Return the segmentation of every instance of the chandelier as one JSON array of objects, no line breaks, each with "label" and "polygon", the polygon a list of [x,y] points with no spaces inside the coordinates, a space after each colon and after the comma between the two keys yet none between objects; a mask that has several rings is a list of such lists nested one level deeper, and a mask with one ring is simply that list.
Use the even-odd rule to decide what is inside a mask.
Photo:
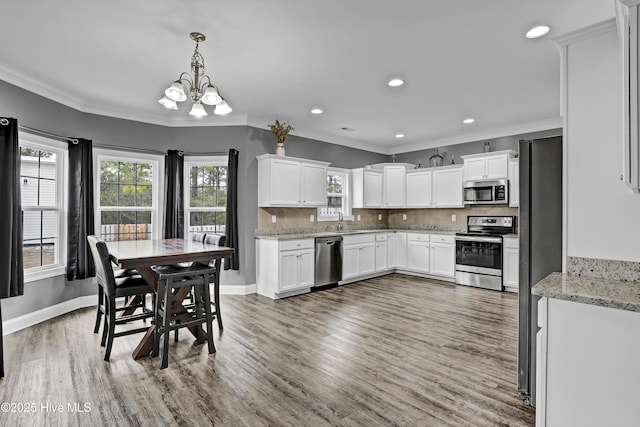
[{"label": "chandelier", "polygon": [[211,81],[210,77],[203,72],[205,72],[204,59],[198,49],[199,43],[205,41],[205,36],[197,32],[192,32],[189,37],[197,43],[191,61],[191,71],[192,75],[187,72],[181,73],[178,79],[171,84],[165,91],[165,96],[157,101],[168,109],[177,110],[177,102],[184,102],[187,98],[187,92],[194,103],[189,114],[196,117],[202,117],[208,115],[202,103],[215,106],[214,114],[219,115],[224,115],[230,113],[232,109],[220,94],[219,90]]}]

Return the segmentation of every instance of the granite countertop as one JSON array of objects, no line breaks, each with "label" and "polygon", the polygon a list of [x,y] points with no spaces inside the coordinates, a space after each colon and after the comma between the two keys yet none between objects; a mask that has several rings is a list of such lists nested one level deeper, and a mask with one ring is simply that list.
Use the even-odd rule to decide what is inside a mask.
[{"label": "granite countertop", "polygon": [[400,232],[433,234],[455,235],[456,231],[446,230],[418,229],[368,229],[364,230],[344,230],[340,232],[336,231],[307,231],[296,233],[270,234],[257,234],[255,238],[260,239],[283,240],[299,239],[321,237],[343,235],[366,234],[371,233]]},{"label": "granite countertop", "polygon": [[532,294],[545,297],[625,310],[640,312],[640,282],[621,281],[601,278],[596,278],[558,273],[552,273],[532,287]]}]

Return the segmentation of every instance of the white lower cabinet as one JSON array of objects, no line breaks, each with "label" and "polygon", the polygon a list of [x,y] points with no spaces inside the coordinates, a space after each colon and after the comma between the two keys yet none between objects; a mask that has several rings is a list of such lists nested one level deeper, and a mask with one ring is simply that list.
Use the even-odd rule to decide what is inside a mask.
[{"label": "white lower cabinet", "polygon": [[407,232],[392,232],[394,233],[388,233],[387,249],[388,247],[388,262],[387,264],[389,269],[399,268],[406,269]]},{"label": "white lower cabinet", "polygon": [[431,235],[430,246],[430,273],[436,275],[448,277],[455,277],[455,243],[454,236],[446,235]]},{"label": "white lower cabinet", "polygon": [[388,270],[388,246],[387,233],[380,233],[376,235],[375,250],[375,272],[383,272]]},{"label": "white lower cabinet", "polygon": [[345,235],[343,239],[343,260],[342,279],[346,280],[357,277],[375,273],[376,269],[376,263],[375,244],[376,235],[372,233],[371,234],[349,235]]},{"label": "white lower cabinet", "polygon": [[419,233],[408,233],[407,240],[407,263],[406,268],[409,270],[421,273],[430,273],[430,235]]},{"label": "white lower cabinet", "polygon": [[281,240],[269,239],[258,239],[256,247],[257,255],[257,268],[256,275],[257,293],[272,298],[277,298],[307,291],[313,286],[314,274],[314,239]]},{"label": "white lower cabinet", "polygon": [[503,237],[503,286],[505,291],[518,292],[519,284],[519,239],[516,237]]}]

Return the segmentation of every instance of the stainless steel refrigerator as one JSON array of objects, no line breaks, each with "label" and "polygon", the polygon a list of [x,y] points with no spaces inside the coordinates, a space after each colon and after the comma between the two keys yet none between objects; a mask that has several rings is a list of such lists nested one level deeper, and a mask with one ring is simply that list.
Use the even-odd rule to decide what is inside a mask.
[{"label": "stainless steel refrigerator", "polygon": [[519,295],[518,350],[518,391],[521,399],[530,406],[535,406],[536,355],[537,311],[538,297],[531,295],[531,287],[550,273],[562,270],[562,136],[531,140],[520,140],[519,145],[519,178],[520,182],[519,223]]}]

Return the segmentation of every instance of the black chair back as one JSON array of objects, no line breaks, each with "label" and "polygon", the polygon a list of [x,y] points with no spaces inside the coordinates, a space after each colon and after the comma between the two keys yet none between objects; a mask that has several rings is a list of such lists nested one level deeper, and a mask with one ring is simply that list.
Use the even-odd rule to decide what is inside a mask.
[{"label": "black chair back", "polygon": [[192,233],[191,240],[193,241],[197,241],[202,243],[204,242],[207,235],[206,233],[194,232],[196,233]]},{"label": "black chair back", "polygon": [[211,244],[219,246],[224,246],[226,242],[226,237],[225,235],[213,234],[206,234],[206,236],[204,240],[204,243]]},{"label": "black chair back", "polygon": [[116,284],[109,254],[106,243],[93,234],[86,237],[93,256],[96,269],[96,277],[98,284],[104,288],[106,294],[110,297],[115,297],[116,288]]}]

